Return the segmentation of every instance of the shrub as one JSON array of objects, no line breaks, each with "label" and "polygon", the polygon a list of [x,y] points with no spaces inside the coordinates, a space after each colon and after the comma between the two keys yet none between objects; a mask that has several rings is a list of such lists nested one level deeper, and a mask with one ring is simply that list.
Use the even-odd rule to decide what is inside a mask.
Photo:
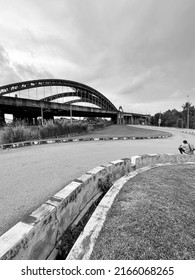
[{"label": "shrub", "polygon": [[55,121],[47,121],[43,126],[27,127],[29,126],[20,125],[12,127],[5,127],[1,135],[1,144],[2,144],[25,141],[39,139],[51,138],[59,136],[63,136],[74,133],[79,134],[79,133],[83,133],[88,131],[88,125],[89,124],[80,122],[74,123],[70,123],[65,120],[57,120]]},{"label": "shrub", "polygon": [[1,134],[1,144],[12,143],[14,138],[14,134],[13,129],[12,127],[5,127]]}]

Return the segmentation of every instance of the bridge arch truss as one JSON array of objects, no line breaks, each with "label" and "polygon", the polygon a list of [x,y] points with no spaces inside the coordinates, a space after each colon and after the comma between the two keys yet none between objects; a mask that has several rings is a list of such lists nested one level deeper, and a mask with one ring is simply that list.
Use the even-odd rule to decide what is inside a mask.
[{"label": "bridge arch truss", "polygon": [[109,111],[117,111],[117,109],[111,102],[111,101],[98,91],[93,88],[81,83],[73,81],[60,79],[42,79],[40,80],[33,80],[16,83],[11,84],[3,86],[0,87],[0,97],[5,96],[10,93],[19,92],[23,90],[25,90],[33,88],[57,86],[64,87],[68,87],[72,89],[72,91],[67,92],[63,92],[45,97],[40,99],[39,101],[47,101],[49,102],[57,99],[63,97],[77,97],[77,99],[69,101],[66,103],[72,104],[76,102],[85,102],[93,104],[101,108],[102,109]]}]

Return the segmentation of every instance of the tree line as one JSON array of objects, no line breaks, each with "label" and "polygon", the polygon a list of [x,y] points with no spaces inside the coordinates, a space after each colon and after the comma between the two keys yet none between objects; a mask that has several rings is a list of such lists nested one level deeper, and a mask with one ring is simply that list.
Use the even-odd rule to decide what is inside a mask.
[{"label": "tree line", "polygon": [[191,128],[195,129],[195,108],[190,102],[186,102],[182,107],[182,109],[183,110],[179,111],[175,109],[171,110],[170,109],[163,113],[160,112],[151,117],[150,122],[151,126],[152,125],[158,126],[160,121],[160,126],[172,127],[187,128],[188,128],[188,115],[189,117],[189,128]]}]

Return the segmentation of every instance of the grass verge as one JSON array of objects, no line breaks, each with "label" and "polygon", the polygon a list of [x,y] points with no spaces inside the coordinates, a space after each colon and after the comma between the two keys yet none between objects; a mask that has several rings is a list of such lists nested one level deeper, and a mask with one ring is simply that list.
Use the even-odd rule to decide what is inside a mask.
[{"label": "grass verge", "polygon": [[[93,138],[108,137],[144,137],[163,136],[167,135],[171,136],[171,134],[167,132],[149,129],[144,129],[144,126],[136,127],[131,126],[127,125],[111,125],[104,128],[93,131],[87,134],[86,137]],[[80,138],[82,137],[84,136],[80,136]]]},{"label": "grass verge", "polygon": [[91,259],[104,259],[108,260],[125,259],[141,260],[160,259],[175,259],[180,260],[191,259],[195,259],[195,169],[195,165],[179,165],[175,166],[169,166],[156,168],[140,174],[135,177],[126,183],[121,191],[116,198],[111,208],[108,213],[106,220],[95,245]]}]

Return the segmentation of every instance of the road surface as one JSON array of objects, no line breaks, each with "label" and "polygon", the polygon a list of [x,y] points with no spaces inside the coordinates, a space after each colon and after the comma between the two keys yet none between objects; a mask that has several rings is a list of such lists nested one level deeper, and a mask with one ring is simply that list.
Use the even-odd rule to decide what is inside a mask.
[{"label": "road surface", "polygon": [[26,215],[33,211],[58,191],[68,184],[72,180],[77,178],[91,169],[99,165],[106,164],[110,161],[148,153],[178,153],[177,148],[185,138],[195,144],[195,135],[184,134],[179,130],[171,130],[165,129],[173,134],[172,137],[160,139],[142,140],[126,140],[82,142],[53,144],[33,146],[0,151],[0,236],[11,227],[19,221]]}]

